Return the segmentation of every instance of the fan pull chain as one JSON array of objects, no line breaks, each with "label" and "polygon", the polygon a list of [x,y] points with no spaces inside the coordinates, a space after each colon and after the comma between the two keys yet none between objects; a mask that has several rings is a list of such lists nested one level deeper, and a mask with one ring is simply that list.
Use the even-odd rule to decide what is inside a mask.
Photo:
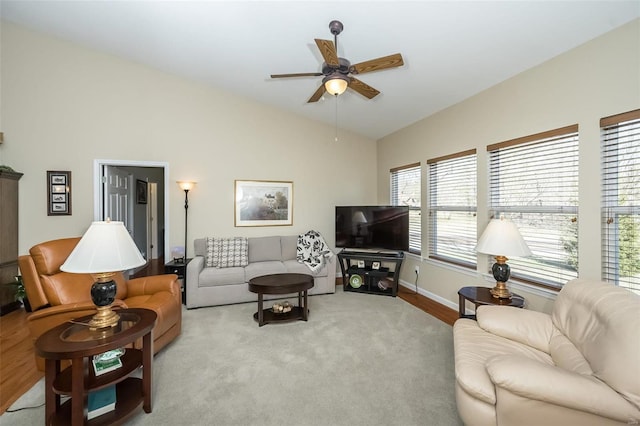
[{"label": "fan pull chain", "polygon": [[338,96],[336,93],[335,98],[335,142],[338,142]]}]

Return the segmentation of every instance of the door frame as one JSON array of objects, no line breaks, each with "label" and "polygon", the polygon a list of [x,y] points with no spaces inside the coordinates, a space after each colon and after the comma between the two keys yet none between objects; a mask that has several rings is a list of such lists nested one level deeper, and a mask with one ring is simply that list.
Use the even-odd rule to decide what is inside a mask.
[{"label": "door frame", "polygon": [[158,231],[157,220],[158,216],[157,211],[158,208],[157,203],[157,183],[153,182],[148,182],[148,201],[146,213],[147,217],[146,221],[147,225],[147,256],[149,260],[158,258]]},{"label": "door frame", "polygon": [[165,162],[149,161],[125,160],[94,159],[94,221],[98,221],[102,220],[101,215],[101,209],[103,201],[103,186],[101,180],[103,166],[110,166],[149,167],[162,168],[164,171],[164,214],[164,259],[171,259],[170,254],[169,237],[170,233],[169,206],[169,163]]}]

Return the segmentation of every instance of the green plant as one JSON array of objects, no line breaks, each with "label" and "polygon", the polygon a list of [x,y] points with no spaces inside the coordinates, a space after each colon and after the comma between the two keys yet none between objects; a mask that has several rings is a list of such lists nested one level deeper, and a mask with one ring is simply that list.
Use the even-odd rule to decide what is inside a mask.
[{"label": "green plant", "polygon": [[564,235],[560,239],[562,245],[565,251],[567,265],[577,271],[578,269],[578,231],[577,220],[570,220],[564,227],[563,231]]},{"label": "green plant", "polygon": [[12,172],[16,172],[11,167],[4,165],[0,165],[0,173],[1,171]]},{"label": "green plant", "polygon": [[637,243],[640,239],[640,230],[633,216],[631,215],[619,215],[619,256],[620,274],[624,277],[630,277],[640,272],[640,248]]},{"label": "green plant", "polygon": [[25,288],[22,279],[23,278],[19,275],[14,277],[16,282],[15,287],[16,285],[15,300],[24,301],[27,297]]}]

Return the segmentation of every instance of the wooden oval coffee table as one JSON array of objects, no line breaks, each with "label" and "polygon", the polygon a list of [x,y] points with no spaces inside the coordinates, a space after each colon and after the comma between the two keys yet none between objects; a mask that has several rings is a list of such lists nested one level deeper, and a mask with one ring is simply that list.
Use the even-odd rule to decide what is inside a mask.
[{"label": "wooden oval coffee table", "polygon": [[[249,280],[248,285],[249,291],[253,292],[258,294],[258,311],[254,314],[254,318],[258,323],[260,327],[268,323],[301,320],[308,321],[308,298],[307,291],[314,286],[313,276],[307,274],[293,273],[281,273],[255,277]],[[298,292],[298,306],[293,306],[291,312],[281,313],[276,313],[271,309],[263,309],[263,300],[264,294],[289,294]]]}]

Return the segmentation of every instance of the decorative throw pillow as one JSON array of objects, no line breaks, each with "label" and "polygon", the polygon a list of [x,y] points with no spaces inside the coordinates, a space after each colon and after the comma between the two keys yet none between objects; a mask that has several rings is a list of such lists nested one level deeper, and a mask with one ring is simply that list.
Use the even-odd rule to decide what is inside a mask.
[{"label": "decorative throw pillow", "polygon": [[233,237],[231,238],[221,238],[220,243],[219,260],[217,266],[218,268],[235,267],[245,267],[248,263],[248,239],[244,237]]},{"label": "decorative throw pillow", "polygon": [[221,239],[213,237],[208,237],[206,240],[206,252],[205,267],[218,267],[220,257]]}]

